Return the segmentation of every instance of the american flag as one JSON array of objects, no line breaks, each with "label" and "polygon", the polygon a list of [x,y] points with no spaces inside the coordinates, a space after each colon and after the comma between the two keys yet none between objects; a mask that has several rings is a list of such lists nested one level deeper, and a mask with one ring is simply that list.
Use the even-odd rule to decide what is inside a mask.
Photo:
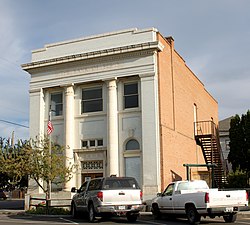
[{"label": "american flag", "polygon": [[51,121],[49,119],[47,127],[47,132],[49,136],[53,131],[54,129]]}]

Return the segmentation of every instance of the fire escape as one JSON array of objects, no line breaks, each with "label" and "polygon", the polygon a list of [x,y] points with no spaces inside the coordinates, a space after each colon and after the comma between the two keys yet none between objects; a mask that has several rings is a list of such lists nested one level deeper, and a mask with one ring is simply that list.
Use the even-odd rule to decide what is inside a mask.
[{"label": "fire escape", "polygon": [[220,145],[219,138],[219,133],[217,128],[214,122],[212,121],[198,121],[200,122],[195,122],[195,139],[197,144],[201,147],[204,157],[205,161],[207,165],[215,164],[216,165],[213,169],[214,181],[213,181],[216,187],[221,188],[226,181],[226,176],[228,172],[228,169],[224,159],[223,156]]}]

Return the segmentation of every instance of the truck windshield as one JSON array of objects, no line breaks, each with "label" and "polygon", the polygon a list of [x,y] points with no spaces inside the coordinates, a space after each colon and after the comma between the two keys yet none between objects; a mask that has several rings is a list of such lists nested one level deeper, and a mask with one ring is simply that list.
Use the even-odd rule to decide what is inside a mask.
[{"label": "truck windshield", "polygon": [[103,189],[107,190],[122,189],[139,189],[139,187],[135,179],[133,178],[106,178],[103,185]]}]

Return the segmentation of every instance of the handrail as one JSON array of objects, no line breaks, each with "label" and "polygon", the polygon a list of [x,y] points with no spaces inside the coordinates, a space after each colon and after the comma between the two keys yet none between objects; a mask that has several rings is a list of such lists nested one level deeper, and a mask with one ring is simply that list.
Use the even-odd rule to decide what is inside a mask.
[{"label": "handrail", "polygon": [[212,121],[199,121],[194,123],[195,125],[195,135],[211,135],[215,136],[216,134],[216,124]]}]

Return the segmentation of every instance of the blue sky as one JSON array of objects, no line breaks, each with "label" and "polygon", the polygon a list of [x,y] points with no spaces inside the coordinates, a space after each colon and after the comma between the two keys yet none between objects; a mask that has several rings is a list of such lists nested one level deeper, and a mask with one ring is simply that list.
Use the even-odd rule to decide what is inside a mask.
[{"label": "blue sky", "polygon": [[204,84],[206,88],[219,103],[219,118],[223,119],[232,115],[245,113],[250,107],[250,17],[250,1],[245,0],[147,0],[25,0],[0,0],[0,97],[0,137],[8,138],[14,130],[16,139],[25,139],[30,136],[27,128],[6,123],[1,120],[8,121],[29,126],[29,87],[30,75],[21,69],[20,65],[31,61],[31,50],[42,48],[45,44],[97,34],[136,27],[140,29],[152,27],[156,28],[165,36],[173,36],[175,43],[175,48],[191,69]]}]

